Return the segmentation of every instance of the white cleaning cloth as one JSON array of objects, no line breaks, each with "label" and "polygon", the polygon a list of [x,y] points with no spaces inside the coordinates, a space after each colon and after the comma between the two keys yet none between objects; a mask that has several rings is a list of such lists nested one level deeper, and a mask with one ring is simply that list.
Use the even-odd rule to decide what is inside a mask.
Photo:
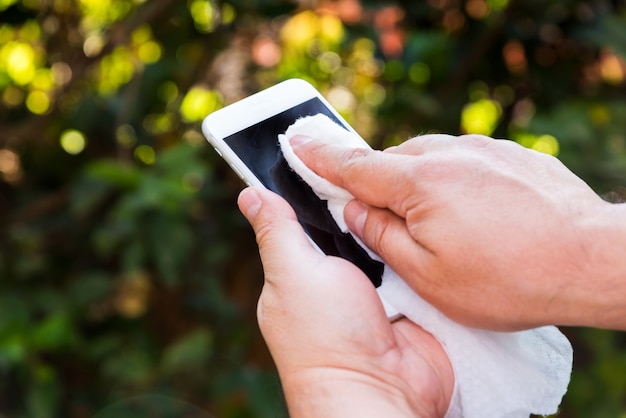
[{"label": "white cleaning cloth", "polygon": [[[527,418],[530,414],[547,415],[556,413],[569,382],[572,365],[572,348],[566,337],[555,327],[544,327],[521,332],[506,333],[486,331],[465,327],[449,319],[415,293],[389,266],[385,265],[382,285],[377,289],[382,298],[410,320],[418,324],[433,335],[443,346],[453,367],[455,376],[455,390],[446,418]],[[284,156],[291,168],[307,182],[322,200],[327,200],[329,210],[342,231],[349,232],[343,216],[344,206],[354,198],[351,194],[314,173],[294,154],[288,140],[297,135],[319,138],[354,147],[367,147],[358,135],[344,129],[324,115],[317,115],[297,120],[279,139]],[[376,260],[381,259],[363,246]]]}]

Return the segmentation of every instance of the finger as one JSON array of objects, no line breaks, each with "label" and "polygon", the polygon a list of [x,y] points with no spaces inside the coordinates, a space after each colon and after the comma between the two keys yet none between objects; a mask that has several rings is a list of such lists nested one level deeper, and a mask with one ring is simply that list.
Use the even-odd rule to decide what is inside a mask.
[{"label": "finger", "polygon": [[369,248],[377,254],[410,285],[417,289],[419,285],[419,278],[425,275],[433,256],[432,252],[413,237],[407,227],[406,221],[388,210],[365,206],[354,199],[346,205],[344,212],[345,219],[348,226]]},{"label": "finger", "polygon": [[290,205],[282,198],[269,190],[253,187],[242,190],[238,200],[239,207],[251,224],[255,232],[265,272],[272,273],[266,276],[266,280],[272,281],[275,277],[282,277],[284,273],[291,269],[297,270],[298,264],[293,261],[306,257],[314,260],[322,256],[312,245],[298,221],[294,212]]},{"label": "finger", "polygon": [[293,306],[293,302],[303,300],[303,295],[310,296],[311,285],[302,274],[302,268],[310,269],[309,263],[315,264],[317,258],[321,256],[310,243],[289,204],[279,196],[266,189],[252,187],[243,190],[239,195],[238,204],[243,214],[249,221],[255,232],[264,272],[264,285],[257,307],[257,317],[262,332],[270,345],[273,339],[290,329],[297,316],[306,316],[309,311],[317,311],[314,306]]},{"label": "finger", "polygon": [[[375,296],[375,291],[362,271],[348,261],[332,257],[327,257],[313,246],[299,223],[293,210],[286,201],[272,192],[265,189],[249,188],[240,193],[239,204],[243,213],[250,221],[256,235],[265,274],[265,283],[273,289],[264,293],[272,293],[280,298],[290,298],[290,301],[283,299],[282,304],[286,308],[294,300],[308,300],[313,299],[330,301],[334,297],[342,298],[363,292],[370,293]],[[318,302],[310,304],[309,309],[317,309]],[[304,306],[301,304],[290,308],[304,310]]]},{"label": "finger", "polygon": [[[346,260],[325,256],[313,247],[298,222],[292,209],[281,197],[265,189],[248,188],[241,193],[238,201],[243,213],[250,221],[257,236],[265,277],[265,282],[257,309],[259,325],[270,346],[276,348],[277,341],[302,339],[295,347],[314,343],[318,345],[332,337],[343,340],[351,329],[358,328],[369,329],[375,325],[385,329],[378,331],[385,336],[381,341],[388,341],[391,330],[383,308],[375,290],[363,272]],[[372,342],[368,335],[369,347],[373,350],[383,351],[382,342]],[[358,347],[363,347],[366,341],[361,341]]]},{"label": "finger", "polygon": [[419,182],[415,181],[419,174],[420,169],[418,157],[382,152],[364,148],[356,148],[327,142],[323,140],[309,138],[304,142],[292,142],[293,150],[305,164],[320,176],[347,190],[359,200],[369,205],[388,208],[403,217],[406,204],[420,196],[419,190]]}]

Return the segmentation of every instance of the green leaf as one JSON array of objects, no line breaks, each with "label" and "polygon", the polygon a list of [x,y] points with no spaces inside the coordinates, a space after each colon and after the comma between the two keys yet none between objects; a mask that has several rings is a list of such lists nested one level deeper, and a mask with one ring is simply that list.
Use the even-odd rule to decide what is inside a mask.
[{"label": "green leaf", "polygon": [[72,213],[80,217],[85,216],[95,209],[102,203],[109,194],[111,190],[111,185],[102,181],[103,180],[87,176],[76,183],[73,189],[70,204]]},{"label": "green leaf", "polygon": [[118,187],[128,189],[136,187],[139,183],[142,176],[141,171],[135,166],[128,164],[122,164],[116,161],[108,160],[100,160],[92,163],[84,170],[87,176],[101,181],[107,184]]},{"label": "green leaf", "polygon": [[112,277],[105,272],[88,272],[71,282],[68,292],[69,299],[77,306],[86,307],[93,302],[99,300],[111,292],[113,285]]},{"label": "green leaf", "polygon": [[594,25],[591,25],[583,29],[579,30],[578,34],[583,39],[589,40],[598,46],[608,48],[619,54],[626,59],[626,31],[623,29],[626,28],[626,16],[608,15]]},{"label": "green leaf", "polygon": [[210,416],[204,411],[193,405],[178,399],[175,399],[160,395],[149,394],[125,399],[107,407],[96,414],[93,418],[176,418],[209,418]]},{"label": "green leaf", "polygon": [[30,385],[26,400],[29,417],[34,418],[48,418],[55,415],[59,401],[60,387],[56,381],[52,379],[41,382],[34,382]]},{"label": "green leaf", "polygon": [[113,356],[104,358],[102,362],[102,369],[103,377],[117,385],[137,384],[148,378],[153,371],[154,367],[150,358],[146,352],[132,345],[128,345],[119,351]]},{"label": "green leaf", "polygon": [[190,371],[200,367],[205,367],[206,361],[211,357],[213,342],[213,337],[211,332],[206,329],[199,329],[187,335],[167,348],[163,356],[161,363],[161,368],[165,374],[173,374],[184,371]]},{"label": "green leaf", "polygon": [[69,316],[64,312],[58,312],[50,315],[34,327],[31,342],[32,345],[35,350],[57,350],[69,347],[76,341],[76,335]]},{"label": "green leaf", "polygon": [[188,225],[177,217],[164,214],[156,214],[146,229],[146,247],[150,252],[150,256],[156,266],[161,277],[166,283],[173,284],[177,282],[180,278],[181,269],[190,254],[193,243],[193,235]]},{"label": "green leaf", "polygon": [[5,332],[0,334],[0,370],[5,364],[14,365],[23,362],[26,356],[28,350],[27,347],[28,343],[23,331],[23,330],[20,331],[14,331],[9,333]]}]

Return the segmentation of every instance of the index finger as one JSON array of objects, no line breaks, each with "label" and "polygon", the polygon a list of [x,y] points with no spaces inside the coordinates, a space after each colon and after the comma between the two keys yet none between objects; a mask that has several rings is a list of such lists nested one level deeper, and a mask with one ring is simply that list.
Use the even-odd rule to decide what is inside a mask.
[{"label": "index finger", "polygon": [[291,143],[294,151],[304,164],[320,176],[350,192],[357,199],[369,205],[389,209],[400,216],[405,217],[407,203],[414,200],[419,194],[418,185],[416,181],[416,173],[419,169],[419,156],[387,153],[366,148],[355,148],[318,139],[300,137]]}]

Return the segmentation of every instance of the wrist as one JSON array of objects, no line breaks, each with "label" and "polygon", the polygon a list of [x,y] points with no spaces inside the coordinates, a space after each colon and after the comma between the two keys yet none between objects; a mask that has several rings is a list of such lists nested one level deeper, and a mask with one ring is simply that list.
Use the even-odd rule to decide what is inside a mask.
[{"label": "wrist", "polygon": [[626,204],[613,204],[602,201],[594,215],[586,221],[581,236],[583,243],[581,247],[583,263],[580,277],[569,286],[568,293],[574,296],[571,300],[570,309],[574,314],[574,320],[564,325],[574,325],[626,330],[626,306],[623,302],[623,297],[626,292],[626,259],[623,255],[626,245]]},{"label": "wrist", "polygon": [[626,304],[624,304],[624,296],[626,292],[626,258],[624,254],[626,247],[626,204],[616,204],[606,203],[602,227],[600,231],[598,254],[599,263],[595,278],[597,285],[597,296],[602,299],[598,302],[599,309],[597,314],[598,320],[595,326],[606,328],[626,330]]}]

